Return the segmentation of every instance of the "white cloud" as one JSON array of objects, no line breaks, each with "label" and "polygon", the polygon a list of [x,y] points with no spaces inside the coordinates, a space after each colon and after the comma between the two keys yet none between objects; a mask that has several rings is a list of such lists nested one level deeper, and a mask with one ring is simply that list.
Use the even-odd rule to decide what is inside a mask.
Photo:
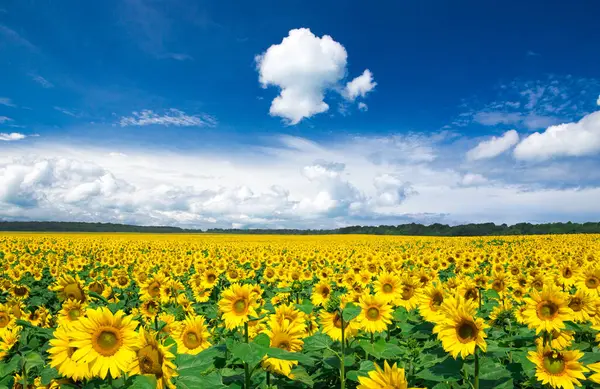
[{"label": "white cloud", "polygon": [[137,126],[158,125],[171,126],[169,125],[180,126],[212,127],[216,126],[217,122],[215,118],[209,115],[204,114],[200,115],[188,115],[184,112],[177,109],[170,108],[162,116],[150,110],[143,110],[140,112],[132,112],[132,117],[121,117],[119,123],[121,127],[130,126]]},{"label": "white cloud", "polygon": [[0,97],[0,105],[2,105],[10,107],[16,107],[16,106],[12,101],[10,98],[2,97]]},{"label": "white cloud", "polygon": [[467,159],[472,161],[477,160],[493,158],[503,153],[518,143],[519,136],[516,130],[509,130],[499,137],[492,137],[492,138],[481,142],[475,147],[467,152]]},{"label": "white cloud", "polygon": [[363,103],[364,102],[359,102],[358,105],[358,109],[364,112],[368,111],[368,107],[367,104]]},{"label": "white cloud", "polygon": [[0,133],[0,141],[15,141],[25,139],[27,136],[21,133],[17,133],[13,132],[14,133]]},{"label": "white cloud", "polygon": [[[333,143],[318,143],[307,139],[289,136],[272,138],[267,147],[245,145],[244,149],[183,152],[173,153],[163,149],[139,149],[119,145],[118,151],[79,144],[73,145],[21,142],[0,146],[0,218],[8,220],[70,220],[115,222],[154,225],[174,225],[205,228],[216,227],[278,227],[325,228],[361,224],[397,224],[405,222],[452,223],[493,221],[499,223],[596,220],[600,218],[599,188],[544,189],[539,180],[526,184],[517,184],[504,181],[497,174],[500,162],[489,172],[463,172],[459,153],[452,153],[445,142],[440,143],[441,136],[396,135],[388,137],[337,138]],[[430,156],[424,159],[409,153],[414,149],[429,150]]]},{"label": "white cloud", "polygon": [[8,122],[14,120],[10,118],[5,116],[0,116],[0,124]]},{"label": "white cloud", "polygon": [[482,175],[480,174],[468,173],[463,176],[461,183],[461,185],[466,186],[477,186],[485,184],[489,181]]},{"label": "white cloud", "polygon": [[596,102],[597,105],[600,106],[600,94]]},{"label": "white cloud", "polygon": [[[272,102],[270,108],[270,115],[281,117],[287,120],[289,124],[294,125],[302,120],[327,111],[330,107],[324,100],[327,90],[339,90],[343,89],[340,83],[346,75],[347,53],[343,45],[337,42],[327,35],[321,37],[315,36],[308,28],[292,29],[281,43],[270,46],[266,51],[255,58],[259,75],[259,81],[264,89],[271,85],[280,88],[280,93]],[[363,95],[374,87],[371,74],[367,70],[363,75],[351,82],[353,96]]]},{"label": "white cloud", "polygon": [[65,108],[55,106],[52,108],[68,116],[75,117],[80,117],[81,115],[74,112]]},{"label": "white cloud", "polygon": [[592,155],[600,152],[600,110],[583,117],[579,122],[565,123],[548,127],[544,132],[537,132],[530,135],[521,141],[514,150],[514,154],[517,159],[530,160],[544,160],[558,156],[571,156],[576,157],[581,156]]},{"label": "white cloud", "polygon": [[374,89],[377,84],[378,83],[374,82],[372,74],[367,68],[363,73],[363,74],[355,78],[351,81],[347,83],[345,88],[344,95],[346,98],[352,101],[359,97],[365,97],[366,94]]},{"label": "white cloud", "polygon": [[478,112],[473,116],[473,120],[478,123],[485,125],[493,126],[499,124],[515,124],[521,122],[521,113],[512,112],[514,113],[498,112],[493,111],[491,112]]},{"label": "white cloud", "polygon": [[39,75],[34,74],[30,74],[30,77],[31,75],[33,81],[37,82],[39,84],[44,88],[52,88],[55,86],[52,83],[43,77]]}]

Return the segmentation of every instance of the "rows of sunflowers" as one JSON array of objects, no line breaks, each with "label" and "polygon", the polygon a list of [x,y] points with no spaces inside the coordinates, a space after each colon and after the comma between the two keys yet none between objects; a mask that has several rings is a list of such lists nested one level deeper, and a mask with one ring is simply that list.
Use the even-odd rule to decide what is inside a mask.
[{"label": "rows of sunflowers", "polygon": [[600,387],[600,235],[457,238],[346,236],[278,236],[95,234],[7,234],[0,237],[0,388],[289,388],[293,387],[328,388],[547,388]]}]

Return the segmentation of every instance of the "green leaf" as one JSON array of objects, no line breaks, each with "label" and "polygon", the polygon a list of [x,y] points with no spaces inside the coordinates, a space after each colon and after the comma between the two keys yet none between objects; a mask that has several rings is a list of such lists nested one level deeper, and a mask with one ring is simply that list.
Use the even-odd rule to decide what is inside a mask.
[{"label": "green leaf", "polygon": [[307,315],[312,313],[314,309],[314,305],[309,301],[311,300],[305,300],[301,303],[303,304],[296,304],[296,308],[306,314],[308,314]]},{"label": "green leaf", "polygon": [[258,335],[253,339],[253,341],[252,342],[265,347],[270,347],[270,340],[269,336],[263,333]]},{"label": "green leaf", "polygon": [[214,346],[201,352],[196,355],[180,354],[176,356],[175,363],[178,367],[177,371],[180,376],[191,376],[196,377],[214,367],[215,359],[219,356],[223,354],[223,352],[220,346]]},{"label": "green leaf", "polygon": [[453,381],[457,381],[462,378],[460,373],[462,366],[462,362],[452,358],[448,358],[443,362],[439,364],[433,366],[418,373],[417,377],[430,381],[437,382]]},{"label": "green leaf", "polygon": [[304,341],[304,347],[303,347],[306,352],[321,351],[330,347],[332,343],[332,339],[328,336],[321,333],[319,333],[308,337]]},{"label": "green leaf", "polygon": [[270,357],[279,359],[284,360],[293,361],[297,361],[304,365],[310,366],[315,363],[311,357],[301,353],[295,352],[289,352],[289,351],[277,348],[269,348],[267,351],[267,355]]},{"label": "green leaf", "polygon": [[366,340],[360,340],[358,344],[364,351],[370,355],[374,356],[378,359],[396,359],[405,352],[397,345],[391,343],[387,343],[382,337],[375,342],[373,344]]},{"label": "green leaf", "polygon": [[571,321],[566,321],[564,322],[565,326],[565,329],[568,330],[578,332],[578,333],[582,331],[582,328],[577,324]]},{"label": "green leaf", "polygon": [[375,366],[373,362],[368,360],[366,361],[362,361],[358,370],[353,370],[348,372],[346,376],[349,379],[356,382],[359,382],[358,377],[364,377],[368,376],[368,372],[375,370]]},{"label": "green leaf", "polygon": [[[341,367],[340,359],[336,356],[333,356],[325,358],[322,360],[328,365],[335,368],[335,369],[339,370]],[[354,365],[355,361],[355,359],[354,355],[346,355],[344,358],[344,366],[347,367]]]},{"label": "green leaf", "polygon": [[0,362],[0,378],[2,378],[6,376],[11,376],[18,370],[19,370],[21,362],[21,357],[19,356],[15,356],[12,358],[7,362]]},{"label": "green leaf", "polygon": [[132,384],[127,388],[132,389],[155,389],[157,385],[157,381],[155,377],[156,376],[144,375],[138,375],[132,378]]},{"label": "green leaf", "polygon": [[234,357],[251,366],[255,366],[266,356],[268,348],[264,346],[254,343],[238,343],[233,345],[231,352]]},{"label": "green leaf", "polygon": [[46,365],[42,357],[39,353],[32,351],[31,351],[24,355],[25,367],[26,371],[28,372],[32,369],[36,367],[42,366]]},{"label": "green leaf", "polygon": [[229,388],[223,384],[222,376],[216,372],[213,372],[204,376],[197,375],[193,376],[181,376],[177,377],[176,382],[176,387],[183,389],[224,389]]},{"label": "green leaf", "polygon": [[297,381],[303,383],[312,388],[314,384],[314,381],[304,368],[300,366],[296,366],[291,372],[291,376],[294,381]]},{"label": "green leaf", "polygon": [[58,371],[54,368],[47,366],[42,370],[40,374],[41,384],[44,385],[49,385],[52,380],[57,378],[60,377]]},{"label": "green leaf", "polygon": [[348,322],[355,318],[360,314],[361,310],[361,308],[352,303],[348,303],[345,307],[342,312],[342,316],[344,321]]}]

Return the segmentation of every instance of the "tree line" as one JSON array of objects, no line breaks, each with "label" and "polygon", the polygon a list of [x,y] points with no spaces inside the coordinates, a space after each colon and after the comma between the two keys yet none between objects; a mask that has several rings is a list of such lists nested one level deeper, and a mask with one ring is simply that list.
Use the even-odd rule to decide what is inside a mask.
[{"label": "tree line", "polygon": [[43,232],[119,232],[142,233],[208,233],[231,234],[270,234],[303,235],[354,234],[389,235],[436,236],[477,236],[567,234],[586,233],[600,233],[600,223],[595,222],[581,223],[546,223],[542,224],[520,223],[512,225],[489,223],[467,224],[452,226],[438,223],[427,225],[414,223],[397,225],[363,226],[352,226],[334,229],[246,229],[226,229],[216,228],[204,230],[164,226],[140,226],[123,224],[107,223],[34,221],[0,221],[0,231]]}]

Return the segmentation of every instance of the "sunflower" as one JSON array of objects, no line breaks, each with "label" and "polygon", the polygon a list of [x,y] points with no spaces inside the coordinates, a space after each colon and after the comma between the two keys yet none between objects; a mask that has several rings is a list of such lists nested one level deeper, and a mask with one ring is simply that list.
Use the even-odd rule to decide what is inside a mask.
[{"label": "sunflower", "polygon": [[8,305],[0,304],[0,330],[9,327],[14,323],[15,319],[12,314],[11,309]]},{"label": "sunflower", "polygon": [[2,361],[7,354],[11,349],[18,341],[21,328],[20,326],[15,326],[11,328],[4,328],[0,329],[0,361]]},{"label": "sunflower", "polygon": [[23,300],[28,298],[30,294],[30,288],[26,285],[18,284],[14,284],[10,290],[11,295],[16,298],[23,299]]},{"label": "sunflower", "polygon": [[154,299],[147,300],[143,300],[139,307],[140,312],[144,318],[152,320],[160,311],[161,305],[159,301]]},{"label": "sunflower", "polygon": [[218,283],[219,279],[219,273],[213,270],[206,270],[203,275],[203,282],[204,286],[208,289],[211,289]]},{"label": "sunflower", "polygon": [[273,320],[283,321],[285,320],[296,323],[300,323],[300,325],[304,326],[304,320],[305,314],[301,311],[295,308],[296,307],[290,303],[286,305],[280,305],[275,308],[275,313],[273,316]]},{"label": "sunflower", "polygon": [[72,340],[68,345],[77,349],[71,357],[78,363],[90,363],[90,370],[93,375],[104,379],[110,371],[110,375],[114,378],[118,378],[122,372],[126,372],[135,354],[133,350],[138,340],[135,330],[138,324],[131,316],[126,316],[122,310],[114,314],[106,307],[95,309],[88,309],[86,317],[81,317],[74,325],[70,333]]},{"label": "sunflower", "polygon": [[53,338],[49,341],[50,347],[48,350],[50,362],[50,366],[57,369],[62,376],[72,379],[76,381],[87,379],[92,377],[89,364],[84,362],[78,362],[73,359],[73,355],[77,348],[70,346],[73,340],[69,334],[69,331],[64,327],[60,326],[53,332]]},{"label": "sunflower", "polygon": [[390,323],[391,325],[392,308],[381,295],[375,295],[365,294],[360,297],[359,304],[362,309],[360,314],[357,319],[361,328],[370,333],[381,332],[385,331]]},{"label": "sunflower", "polygon": [[590,291],[600,291],[600,268],[595,268],[591,266],[582,272],[579,277],[577,285],[579,289],[586,289]]},{"label": "sunflower", "polygon": [[530,298],[526,298],[525,301],[527,307],[523,312],[524,319],[529,328],[534,329],[538,335],[541,331],[551,332],[555,330],[559,331],[565,327],[564,322],[571,319],[572,311],[568,306],[566,300],[561,292],[553,286],[546,285],[541,292],[533,290]]},{"label": "sunflower", "polygon": [[[554,330],[551,335],[553,336],[550,340],[550,347],[555,350],[563,350],[569,347],[572,343],[574,339],[574,331],[568,331],[564,330],[562,331],[558,331]],[[543,338],[539,337],[540,338],[536,338],[536,344],[539,348],[543,346]]]},{"label": "sunflower", "polygon": [[208,340],[210,335],[203,316],[188,316],[173,333],[173,336],[177,343],[178,347],[178,353],[195,355],[207,348],[211,346],[211,344]]},{"label": "sunflower", "polygon": [[591,375],[587,378],[591,381],[595,383],[600,384],[600,362],[596,362],[598,363],[591,364],[587,366],[594,374]]},{"label": "sunflower", "polygon": [[530,351],[527,358],[536,365],[536,376],[538,380],[544,384],[548,384],[553,388],[573,388],[574,385],[581,386],[580,380],[585,380],[584,372],[589,371],[578,361],[584,354],[580,351],[576,350],[572,351],[559,351],[553,350],[549,347],[539,348],[536,351]]},{"label": "sunflower", "polygon": [[64,326],[68,328],[74,323],[78,321],[80,317],[84,316],[86,311],[87,304],[77,300],[69,299],[62,303],[62,309],[58,313],[58,319],[59,325]]},{"label": "sunflower", "polygon": [[440,286],[435,284],[431,284],[425,288],[423,292],[420,296],[419,303],[419,311],[421,315],[425,320],[433,323],[438,321],[441,317],[439,309],[444,300],[444,291]]},{"label": "sunflower", "polygon": [[316,284],[313,289],[311,297],[311,301],[314,305],[319,306],[325,306],[329,300],[330,296],[332,292],[332,289],[328,281],[323,280]]},{"label": "sunflower", "polygon": [[55,284],[49,288],[49,289],[58,293],[58,298],[62,301],[69,299],[71,299],[83,302],[87,299],[83,288],[82,283],[78,276],[74,277],[70,275],[66,274],[61,277],[57,279]]},{"label": "sunflower", "polygon": [[218,304],[227,329],[233,329],[242,325],[250,320],[250,317],[257,317],[256,310],[258,307],[257,300],[258,296],[252,291],[252,285],[244,285],[234,284],[222,292],[221,298]]},{"label": "sunflower", "polygon": [[143,300],[159,299],[162,285],[165,281],[165,276],[159,272],[156,272],[153,277],[149,278],[144,282],[139,284],[140,292],[140,299]]},{"label": "sunflower", "polygon": [[139,334],[139,342],[135,349],[136,355],[131,364],[128,370],[130,375],[145,375],[154,376],[157,382],[156,389],[175,388],[175,386],[171,381],[172,377],[177,376],[176,367],[173,362],[175,357],[173,353],[156,339],[156,334],[145,331],[141,328]]},{"label": "sunflower", "polygon": [[596,311],[596,307],[598,303],[598,298],[591,293],[584,289],[582,289],[577,291],[574,295],[569,296],[568,303],[568,307],[573,311],[572,316],[574,322],[584,323],[589,321],[595,315]]},{"label": "sunflower", "polygon": [[178,297],[181,293],[185,291],[185,287],[181,281],[171,278],[167,278],[161,285],[159,295],[160,293],[160,299],[161,303],[165,304],[172,303],[176,303]]},{"label": "sunflower", "polygon": [[196,302],[201,303],[208,302],[210,298],[212,292],[212,288],[206,288],[203,286],[199,286],[197,287],[193,287],[192,290],[193,296]]},{"label": "sunflower", "polygon": [[[319,319],[322,328],[322,332],[327,335],[335,341],[341,341],[342,337],[342,318],[337,310],[331,313],[325,311],[321,312]],[[343,321],[344,329],[344,336],[346,340],[357,333],[357,327],[354,321],[350,322]]]},{"label": "sunflower", "polygon": [[402,278],[401,282],[401,286],[399,290],[398,297],[393,301],[397,306],[401,306],[410,311],[416,308],[420,297],[420,294],[418,290],[420,284],[409,275]]},{"label": "sunflower", "polygon": [[[283,349],[289,352],[298,352],[302,350],[303,344],[302,338],[305,334],[304,327],[302,323],[284,320],[280,320],[273,315],[269,321],[269,328],[263,332],[269,336],[270,342],[270,347]],[[290,360],[285,360],[268,357],[262,363],[263,367],[268,370],[285,376],[290,377],[292,367],[298,364],[298,361]]]},{"label": "sunflower", "polygon": [[374,364],[375,370],[369,372],[368,377],[358,376],[359,384],[356,389],[419,389],[417,388],[409,388],[405,375],[405,369],[397,367],[397,363],[390,367],[387,361],[384,361],[384,368],[382,369],[376,364]]},{"label": "sunflower", "polygon": [[391,302],[395,301],[400,295],[400,282],[398,278],[394,275],[388,272],[382,272],[374,283],[374,287],[375,293],[382,296],[386,301]]},{"label": "sunflower", "polygon": [[482,351],[486,351],[487,345],[485,341],[486,335],[484,331],[488,327],[481,318],[475,318],[476,306],[472,300],[466,300],[461,297],[450,297],[445,300],[441,307],[443,318],[435,324],[433,331],[442,343],[442,347],[456,359],[459,354],[464,358],[475,353],[476,347],[479,347]]},{"label": "sunflower", "polygon": [[565,287],[569,288],[576,283],[579,274],[579,270],[574,264],[569,261],[566,261],[557,269],[559,273],[557,279],[557,283]]}]

